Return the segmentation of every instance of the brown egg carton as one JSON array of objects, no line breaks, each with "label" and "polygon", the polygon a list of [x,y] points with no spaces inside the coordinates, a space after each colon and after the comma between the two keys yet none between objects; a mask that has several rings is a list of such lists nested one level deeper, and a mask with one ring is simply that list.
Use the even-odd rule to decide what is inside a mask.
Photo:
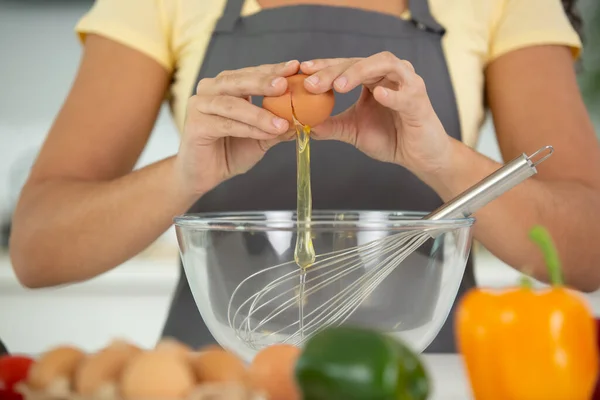
[{"label": "brown egg carton", "polygon": [[[247,385],[239,383],[229,382],[222,383],[207,383],[197,385],[188,395],[178,398],[136,397],[135,400],[269,400],[266,396],[250,389]],[[71,393],[71,391],[59,385],[46,391],[36,391],[29,388],[25,385],[19,385],[19,391],[23,396],[24,400],[125,400],[118,393],[115,385],[106,386],[98,391],[94,396],[83,396]]]},{"label": "brown egg carton", "polygon": [[26,381],[18,386],[17,390],[22,394],[25,400],[218,400],[222,399],[235,400],[267,400],[266,396],[251,387],[248,382],[244,363],[232,354],[215,345],[195,352],[188,347],[174,340],[162,340],[153,350],[144,350],[123,340],[116,340],[96,353],[88,354],[73,346],[58,346],[43,354],[33,365]]}]

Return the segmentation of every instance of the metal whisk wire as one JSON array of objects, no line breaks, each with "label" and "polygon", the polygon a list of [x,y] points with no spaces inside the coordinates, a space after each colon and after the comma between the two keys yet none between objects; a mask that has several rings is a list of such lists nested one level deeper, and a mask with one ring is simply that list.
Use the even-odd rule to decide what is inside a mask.
[{"label": "metal whisk wire", "polygon": [[[238,338],[248,346],[257,349],[275,342],[299,345],[313,332],[324,327],[344,324],[386,278],[408,257],[428,241],[444,232],[444,228],[432,226],[424,229],[415,229],[395,234],[353,247],[317,255],[314,264],[306,269],[301,269],[292,261],[266,268],[247,277],[234,290],[228,306],[228,321]],[[493,173],[425,217],[425,220],[442,220],[468,217],[477,210],[507,191],[537,173],[536,167],[554,153],[552,146],[545,146],[529,156],[523,154],[503,166]],[[297,309],[299,299],[298,288],[302,286],[304,300],[334,284],[339,283],[361,269],[365,272],[358,278],[346,284],[303,317],[302,325],[300,320],[282,324],[274,331],[268,331],[265,326],[291,309]],[[252,282],[274,271],[291,269],[272,281],[236,306],[237,295],[247,286],[253,287]],[[275,306],[264,316],[259,314],[270,306]],[[538,161],[532,160],[544,151],[548,151]],[[282,287],[290,283],[296,283],[288,289],[279,291]],[[299,327],[290,334],[285,331]],[[278,335],[282,337],[277,340],[272,339]]]},{"label": "metal whisk wire", "polygon": [[[408,232],[403,234],[392,236],[365,244],[319,256],[314,265],[303,272],[292,261],[269,268],[265,271],[293,265],[293,270],[267,284],[263,289],[244,301],[236,310],[232,317],[230,304],[229,322],[232,327],[238,316],[244,309],[248,308],[246,317],[239,323],[237,331],[240,338],[247,342],[253,342],[252,336],[267,323],[297,303],[296,297],[284,301],[263,318],[255,325],[250,325],[250,319],[261,309],[276,302],[287,294],[294,293],[297,287],[291,288],[257,305],[261,299],[287,281],[298,282],[302,273],[314,275],[319,272],[324,272],[304,282],[310,287],[303,295],[309,296],[325,288],[330,284],[375,261],[383,254],[388,254],[385,258],[366,272],[363,276],[341,289],[338,293],[304,316],[311,321],[303,326],[305,331],[344,322],[375,289],[400,262],[393,260],[399,256],[399,247],[412,239],[413,243],[408,249],[419,247],[424,240],[420,241]],[[300,329],[283,340],[284,342],[297,344],[302,338]],[[233,293],[232,302],[241,287],[249,281],[263,273],[263,270],[246,278]],[[275,335],[299,323],[295,322],[282,327],[278,331],[266,333],[266,337]],[[321,281],[313,285],[309,285],[316,281]],[[341,308],[334,308],[341,304]]]}]

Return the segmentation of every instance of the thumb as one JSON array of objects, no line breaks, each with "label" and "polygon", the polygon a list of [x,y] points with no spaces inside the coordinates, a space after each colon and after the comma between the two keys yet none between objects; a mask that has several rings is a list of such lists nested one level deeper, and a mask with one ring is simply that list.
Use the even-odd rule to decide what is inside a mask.
[{"label": "thumb", "polygon": [[342,113],[329,118],[321,124],[314,127],[311,131],[311,137],[317,140],[335,140],[351,144],[356,146],[356,133],[357,131],[355,122],[353,117],[354,113],[354,105]]}]

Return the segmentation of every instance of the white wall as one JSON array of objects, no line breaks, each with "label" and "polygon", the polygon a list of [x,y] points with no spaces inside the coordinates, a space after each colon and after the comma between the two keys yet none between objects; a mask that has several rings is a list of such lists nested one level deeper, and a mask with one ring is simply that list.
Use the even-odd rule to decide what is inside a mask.
[{"label": "white wall", "polygon": [[[78,65],[81,49],[73,29],[78,19],[89,7],[90,1],[59,1],[35,2],[14,0],[0,2],[0,212],[5,212],[11,205],[9,174],[14,169],[21,169],[15,163],[28,165],[44,138],[69,89]],[[161,114],[154,131],[151,140],[140,161],[141,166],[177,152],[178,136],[166,108]]]}]

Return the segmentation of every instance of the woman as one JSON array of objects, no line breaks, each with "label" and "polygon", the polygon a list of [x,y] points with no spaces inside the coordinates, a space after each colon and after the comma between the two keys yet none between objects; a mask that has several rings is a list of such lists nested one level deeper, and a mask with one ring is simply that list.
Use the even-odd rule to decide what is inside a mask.
[{"label": "woman", "polygon": [[[536,176],[480,210],[474,236],[501,259],[517,268],[525,266],[539,279],[546,279],[542,260],[525,235],[532,224],[545,224],[555,236],[565,264],[566,282],[586,292],[600,287],[600,270],[595,264],[600,252],[594,241],[600,234],[600,226],[590,218],[600,208],[600,151],[576,84],[572,60],[579,55],[580,41],[558,0],[487,0],[483,1],[405,0],[223,0],[219,1],[99,0],[77,27],[86,47],[76,81],[50,132],[23,192],[15,215],[11,254],[17,276],[26,287],[43,287],[88,279],[115,267],[142,250],[170,226],[173,216],[186,212],[295,208],[295,194],[277,183],[294,181],[295,161],[286,146],[291,134],[289,124],[246,100],[284,93],[285,77],[300,71],[314,76],[304,85],[316,94],[333,88],[338,92],[334,117],[314,129],[313,170],[336,171],[312,178],[315,208],[431,210],[498,168],[499,164],[472,150],[487,105],[493,113],[499,144],[505,159],[552,144],[557,152]],[[166,93],[182,136],[179,154],[131,173],[144,146]],[[182,276],[164,332],[196,347],[212,342]],[[451,317],[428,351],[454,351]],[[470,263],[459,294],[475,284]]]},{"label": "woman", "polygon": [[0,356],[4,355],[9,354],[9,353],[3,342],[0,339]]}]

